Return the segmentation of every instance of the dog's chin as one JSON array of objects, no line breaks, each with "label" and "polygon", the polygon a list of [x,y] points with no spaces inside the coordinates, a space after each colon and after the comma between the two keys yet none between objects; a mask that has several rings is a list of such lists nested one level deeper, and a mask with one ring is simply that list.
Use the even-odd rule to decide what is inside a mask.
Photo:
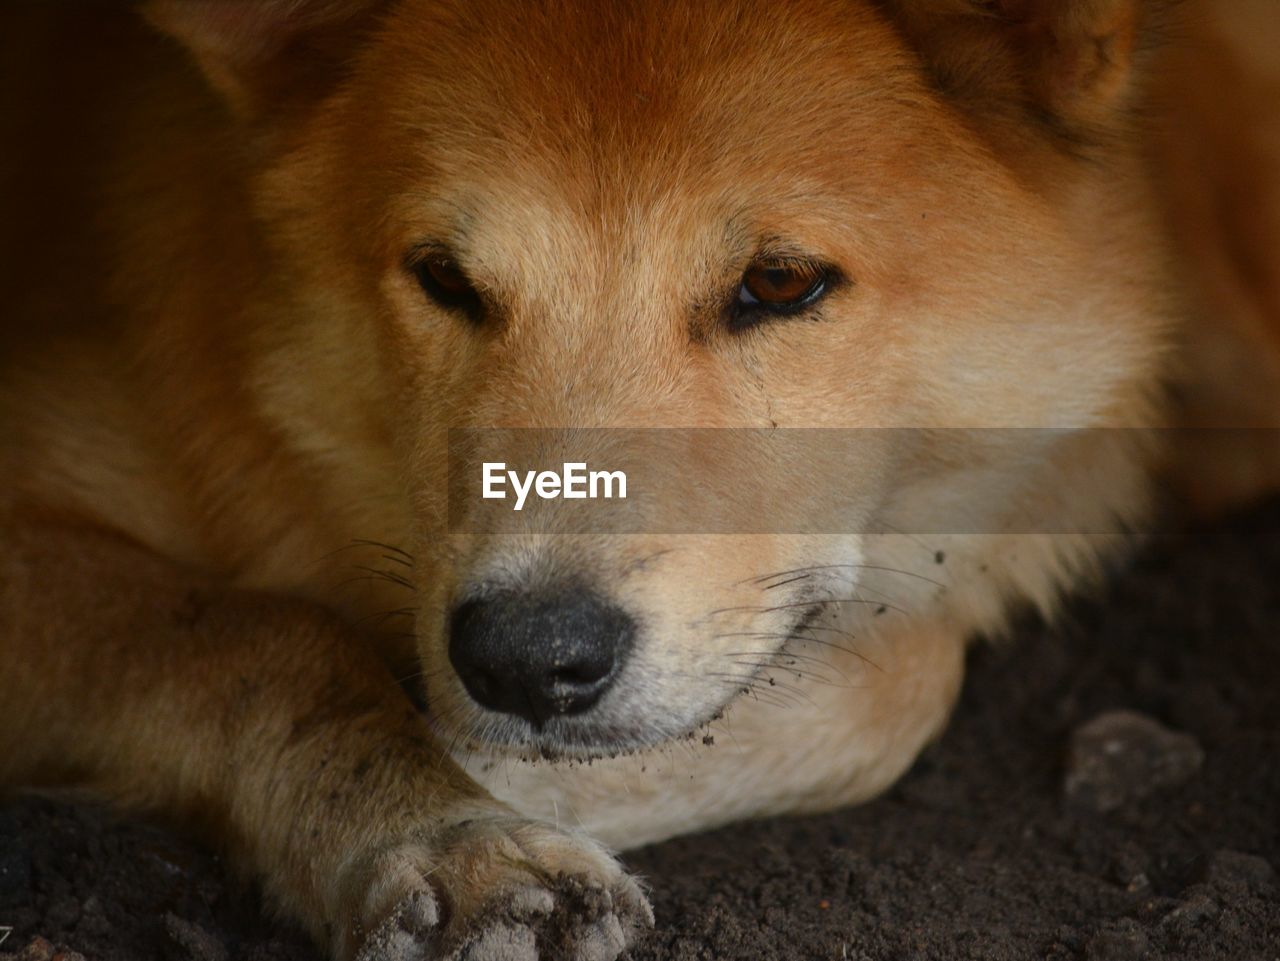
[{"label": "dog's chin", "polygon": [[669,717],[628,719],[590,716],[552,718],[538,728],[522,719],[485,712],[459,729],[446,731],[433,722],[438,738],[463,753],[488,755],[496,759],[553,762],[585,762],[633,755],[674,742],[696,739],[704,735],[706,726],[720,718],[739,694],[735,692],[721,704],[683,720]]}]

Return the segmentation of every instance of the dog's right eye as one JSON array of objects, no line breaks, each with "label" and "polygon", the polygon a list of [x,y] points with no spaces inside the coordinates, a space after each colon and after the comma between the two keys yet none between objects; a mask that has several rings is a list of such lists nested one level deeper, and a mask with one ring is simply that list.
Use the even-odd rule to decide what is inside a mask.
[{"label": "dog's right eye", "polygon": [[483,313],[483,301],[475,287],[462,269],[453,261],[445,257],[430,256],[410,262],[410,268],[424,291],[434,302],[445,309],[461,311],[474,321],[478,321]]}]

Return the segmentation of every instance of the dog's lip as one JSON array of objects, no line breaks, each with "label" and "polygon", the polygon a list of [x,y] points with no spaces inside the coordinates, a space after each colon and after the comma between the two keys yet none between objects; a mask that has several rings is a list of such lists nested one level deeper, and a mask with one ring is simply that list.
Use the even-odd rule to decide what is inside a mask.
[{"label": "dog's lip", "polygon": [[535,728],[526,722],[510,722],[522,726],[528,736],[516,738],[496,738],[470,728],[458,733],[439,730],[440,734],[454,742],[465,751],[476,751],[528,760],[544,760],[587,761],[628,756],[677,740],[692,736],[703,724],[694,725],[688,733],[667,735],[657,739],[647,736],[642,724],[619,725],[570,719],[557,719],[541,728]]}]

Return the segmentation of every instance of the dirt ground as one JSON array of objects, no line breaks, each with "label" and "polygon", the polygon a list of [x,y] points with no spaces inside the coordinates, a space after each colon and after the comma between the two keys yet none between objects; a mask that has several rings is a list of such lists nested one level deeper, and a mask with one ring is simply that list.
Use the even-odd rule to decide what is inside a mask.
[{"label": "dirt ground", "polygon": [[[850,959],[1087,959],[1091,961],[1280,959],[1280,719],[1280,514],[1279,503],[1153,546],[1093,600],[1076,602],[1055,629],[1028,622],[1011,644],[975,649],[964,699],[947,734],[886,797],[863,807],[826,816],[739,826],[634,852],[626,860],[652,882],[659,929],[632,955],[638,961]],[[317,955],[296,932],[262,917],[251,894],[226,881],[216,859],[157,828],[115,821],[92,809],[21,800],[0,806],[0,925],[14,928],[0,949],[47,961],[62,947],[102,961],[161,958],[171,961],[315,961]]]}]

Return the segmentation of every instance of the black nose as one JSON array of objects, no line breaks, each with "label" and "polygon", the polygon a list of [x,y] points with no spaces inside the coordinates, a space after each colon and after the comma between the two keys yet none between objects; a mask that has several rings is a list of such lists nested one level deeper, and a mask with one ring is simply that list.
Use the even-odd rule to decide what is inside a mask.
[{"label": "black nose", "polygon": [[538,727],[554,716],[578,714],[591,708],[612,685],[631,648],[636,626],[630,615],[588,590],[558,590],[554,592],[509,593],[464,602],[452,612],[449,649],[451,662],[471,696],[484,707],[521,717]]}]

